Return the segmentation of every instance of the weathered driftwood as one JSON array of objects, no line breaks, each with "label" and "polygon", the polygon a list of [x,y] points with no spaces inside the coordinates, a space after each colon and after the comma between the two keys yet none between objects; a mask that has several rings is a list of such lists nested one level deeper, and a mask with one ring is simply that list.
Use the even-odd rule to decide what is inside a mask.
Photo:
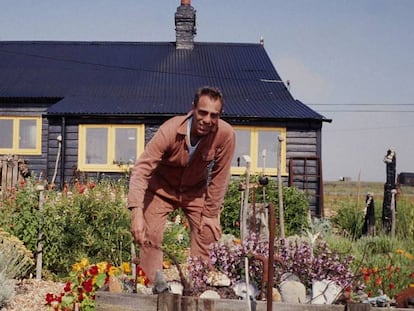
[{"label": "weathered driftwood", "polygon": [[[194,297],[187,297],[175,294],[167,293],[156,295],[119,294],[108,292],[97,292],[96,299],[96,311],[130,311],[134,310],[147,311],[224,311],[247,310],[247,306],[246,301],[242,300],[218,299],[202,299]],[[365,304],[353,304],[348,306],[340,305],[292,304],[274,302],[272,306],[272,310],[277,311],[343,311],[348,310],[352,311],[363,310],[385,311],[389,310],[396,311],[402,311],[408,309],[394,308],[390,308],[386,307],[382,308],[371,307]],[[255,308],[256,311],[264,311],[268,308],[266,301],[258,301]]]}]

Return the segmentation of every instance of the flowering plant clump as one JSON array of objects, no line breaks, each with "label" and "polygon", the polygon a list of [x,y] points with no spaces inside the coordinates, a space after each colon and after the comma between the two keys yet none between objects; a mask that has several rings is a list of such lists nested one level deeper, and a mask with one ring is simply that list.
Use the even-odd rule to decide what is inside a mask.
[{"label": "flowering plant clump", "polygon": [[57,311],[68,311],[72,310],[77,306],[79,310],[86,311],[94,310],[95,306],[95,295],[96,291],[108,284],[111,276],[116,276],[123,273],[126,274],[131,272],[129,263],[124,263],[118,268],[106,262],[101,262],[97,264],[90,264],[88,259],[84,258],[80,261],[72,265],[72,271],[70,274],[70,280],[66,282],[62,292],[59,294],[48,293],[46,296],[46,304],[50,310]]},{"label": "flowering plant clump", "polygon": [[387,261],[380,263],[377,265],[373,264],[362,267],[360,272],[366,287],[366,291],[369,297],[375,296],[379,294],[385,294],[391,298],[395,298],[395,295],[407,287],[414,287],[414,274],[413,263],[414,257],[409,253],[401,249],[397,249],[394,254],[386,254]]},{"label": "flowering plant clump", "polygon": [[[307,288],[311,288],[313,280],[331,280],[341,287],[346,288],[350,286],[354,276],[350,268],[353,258],[350,256],[342,257],[329,249],[327,243],[317,240],[313,246],[305,241],[282,239],[275,245],[275,254],[279,256],[279,261],[274,263],[274,286],[279,283],[283,274],[287,272],[295,274]],[[233,284],[245,278],[245,268],[244,261],[246,256],[249,260],[249,275],[250,281],[260,286],[263,276],[263,262],[257,258],[268,256],[268,241],[260,239],[252,233],[251,237],[240,243],[237,239],[230,242],[219,242],[214,244],[210,251],[210,257],[208,261],[204,261],[199,258],[189,257],[189,270],[193,284],[194,290],[200,291],[206,288],[206,272],[213,269],[219,270],[227,275],[231,280]]]}]

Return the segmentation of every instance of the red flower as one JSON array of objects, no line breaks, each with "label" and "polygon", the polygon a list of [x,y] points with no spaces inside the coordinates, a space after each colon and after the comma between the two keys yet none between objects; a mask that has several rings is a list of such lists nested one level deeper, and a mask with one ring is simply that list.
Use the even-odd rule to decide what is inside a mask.
[{"label": "red flower", "polygon": [[82,293],[81,292],[78,296],[78,301],[81,302],[83,301],[84,297]]},{"label": "red flower", "polygon": [[379,276],[375,279],[375,285],[378,286],[382,284],[382,278],[383,277]]},{"label": "red flower", "polygon": [[414,272],[411,272],[409,276],[409,278],[414,278]]},{"label": "red flower", "polygon": [[93,290],[93,283],[91,278],[86,281],[82,282],[82,285],[86,292],[89,293]]},{"label": "red flower", "polygon": [[92,275],[97,275],[99,274],[99,270],[97,266],[96,265],[92,266],[89,270],[89,274]]},{"label": "red flower", "polygon": [[94,187],[96,186],[94,182],[90,182],[88,186],[89,186],[90,189],[96,188]]},{"label": "red flower", "polygon": [[50,305],[54,300],[55,302],[55,295],[51,293],[47,293],[45,300],[46,300],[47,305]]},{"label": "red flower", "polygon": [[71,289],[71,282],[69,281],[65,284],[64,291],[65,292],[69,292]]},{"label": "red flower", "polygon": [[146,276],[146,275],[143,269],[139,266],[137,266],[136,269],[136,275],[139,276],[143,277]]},{"label": "red flower", "polygon": [[394,283],[390,283],[389,286],[390,290],[394,289],[395,286]]}]

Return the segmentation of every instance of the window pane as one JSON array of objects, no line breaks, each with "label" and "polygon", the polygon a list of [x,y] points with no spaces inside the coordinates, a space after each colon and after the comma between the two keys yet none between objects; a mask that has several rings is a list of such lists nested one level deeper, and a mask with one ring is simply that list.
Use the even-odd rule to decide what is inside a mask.
[{"label": "window pane", "polygon": [[86,131],[86,164],[107,164],[108,129],[104,128],[87,128]]},{"label": "window pane", "polygon": [[276,131],[258,131],[258,151],[257,149],[258,156],[258,167],[262,168],[264,167],[277,168],[277,151],[279,142],[278,139],[280,132]]},{"label": "window pane", "polygon": [[12,148],[13,146],[13,120],[5,119],[0,119],[0,134],[1,132],[0,139],[0,148]]},{"label": "window pane", "polygon": [[128,163],[131,164],[135,163],[137,155],[137,130],[134,128],[115,128],[115,160],[120,163],[124,164]]},{"label": "window pane", "polygon": [[20,120],[19,125],[19,149],[35,149],[36,147],[36,137],[37,133],[36,128],[36,120]]},{"label": "window pane", "polygon": [[250,146],[251,142],[250,137],[250,130],[239,130],[239,129],[235,131],[236,133],[236,142],[235,153],[234,157],[232,161],[232,166],[235,167],[245,167],[245,162],[243,159],[243,155],[249,155],[250,157]]}]

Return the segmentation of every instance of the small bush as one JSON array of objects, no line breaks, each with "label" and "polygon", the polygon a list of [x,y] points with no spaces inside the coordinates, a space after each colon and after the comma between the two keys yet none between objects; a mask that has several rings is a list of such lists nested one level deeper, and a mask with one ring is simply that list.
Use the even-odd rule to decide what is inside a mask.
[{"label": "small bush", "polygon": [[[294,187],[287,187],[283,186],[283,197],[285,229],[285,235],[288,236],[301,233],[309,227],[309,203],[305,194]],[[221,214],[221,224],[223,228],[223,233],[230,234],[236,236],[240,236],[240,227],[241,193],[238,187],[246,181],[242,178],[233,178],[230,183],[223,203],[224,208]],[[262,186],[255,187],[250,192],[249,203],[274,203],[276,219],[279,215],[278,192],[277,182],[273,179],[269,177],[269,181],[264,190]],[[258,181],[259,176],[252,176],[250,183],[258,185]]]},{"label": "small bush", "polygon": [[14,286],[14,281],[7,278],[5,274],[6,273],[4,273],[0,271],[0,309],[5,306],[8,302],[8,301],[12,299],[15,293]]}]

